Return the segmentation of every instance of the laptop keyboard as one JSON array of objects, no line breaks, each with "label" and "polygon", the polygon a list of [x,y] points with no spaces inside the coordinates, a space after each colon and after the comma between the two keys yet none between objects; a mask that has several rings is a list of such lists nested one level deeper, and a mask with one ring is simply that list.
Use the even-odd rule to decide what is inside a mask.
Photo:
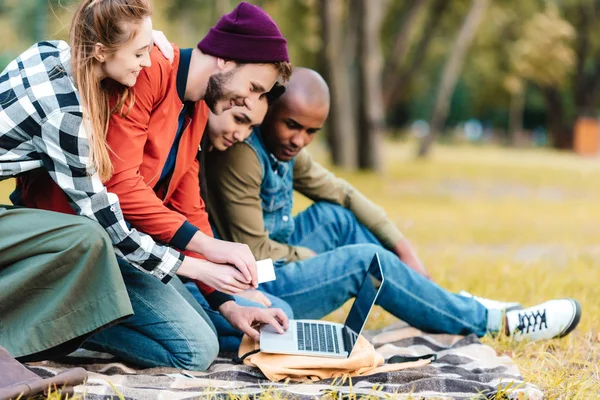
[{"label": "laptop keyboard", "polygon": [[298,350],[336,353],[340,353],[339,349],[338,338],[334,327],[328,324],[312,323],[296,322],[297,330]]}]

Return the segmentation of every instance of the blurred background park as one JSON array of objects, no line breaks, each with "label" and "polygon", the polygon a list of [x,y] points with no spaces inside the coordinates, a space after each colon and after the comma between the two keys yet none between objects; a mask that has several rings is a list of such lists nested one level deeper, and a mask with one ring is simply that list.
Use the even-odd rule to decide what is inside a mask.
[{"label": "blurred background park", "polygon": [[[600,88],[600,27],[597,20],[600,2],[593,0],[411,0],[254,0],[273,16],[288,39],[293,63],[318,69],[331,85],[333,107],[328,134],[328,141],[334,163],[350,168],[381,168],[380,146],[384,136],[398,138],[413,137],[422,142],[416,152],[425,156],[434,141],[488,143],[521,147],[548,146],[598,154],[598,142],[598,99]],[[0,69],[33,42],[48,38],[67,38],[71,14],[78,0],[0,0]],[[237,2],[233,0],[154,0],[154,25],[180,46],[193,46],[221,15],[229,11]]]},{"label": "blurred background park", "polygon": [[[484,339],[500,352],[507,352],[519,363],[526,378],[542,387],[548,398],[600,398],[600,192],[599,178],[600,0],[254,0],[272,15],[288,40],[293,64],[319,69],[331,86],[332,108],[327,128],[310,149],[314,156],[380,204],[414,244],[434,279],[443,286],[501,300],[517,300],[527,306],[555,297],[575,297],[583,304],[583,320],[575,333],[564,339],[541,343],[516,345],[499,338]],[[35,41],[51,38],[67,39],[70,17],[77,0],[0,0],[0,69]],[[181,47],[193,47],[221,15],[232,9],[237,0],[154,0],[154,26]],[[7,203],[13,182],[0,182],[0,203]],[[379,310],[370,327],[387,325],[393,318]],[[297,198],[296,211],[308,205],[308,199]],[[330,317],[337,320],[343,316],[343,311]]]}]

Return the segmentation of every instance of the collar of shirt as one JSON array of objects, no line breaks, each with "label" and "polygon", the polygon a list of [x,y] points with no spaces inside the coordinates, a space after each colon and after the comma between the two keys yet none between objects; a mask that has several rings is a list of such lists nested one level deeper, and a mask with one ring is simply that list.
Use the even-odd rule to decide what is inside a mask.
[{"label": "collar of shirt", "polygon": [[185,103],[184,98],[187,85],[188,76],[191,59],[192,51],[191,47],[186,49],[180,49],[180,58],[179,65],[177,73],[176,82],[178,95],[183,104]]}]

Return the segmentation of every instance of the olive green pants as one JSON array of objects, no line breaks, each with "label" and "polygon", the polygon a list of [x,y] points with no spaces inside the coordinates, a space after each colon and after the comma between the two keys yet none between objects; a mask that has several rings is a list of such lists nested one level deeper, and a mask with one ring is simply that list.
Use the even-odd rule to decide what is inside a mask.
[{"label": "olive green pants", "polygon": [[29,356],[71,343],[79,344],[77,338],[84,338],[91,333],[133,313],[112,245],[106,233],[100,225],[86,218],[47,211],[23,208],[12,208],[0,205],[0,346],[4,347],[15,357]]}]

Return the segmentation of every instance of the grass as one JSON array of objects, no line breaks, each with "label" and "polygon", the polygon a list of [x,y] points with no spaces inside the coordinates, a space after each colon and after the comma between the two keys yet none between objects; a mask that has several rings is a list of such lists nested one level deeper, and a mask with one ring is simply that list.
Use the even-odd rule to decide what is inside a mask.
[{"label": "grass", "polygon": [[[501,300],[516,300],[527,306],[558,297],[575,297],[582,303],[583,313],[579,328],[565,339],[537,343],[513,343],[501,337],[483,339],[500,353],[510,355],[518,364],[526,380],[539,386],[545,393],[547,399],[587,399],[600,397],[600,190],[600,159],[583,159],[574,155],[544,150],[512,150],[499,148],[460,146],[438,146],[428,160],[416,161],[413,157],[414,149],[411,143],[387,143],[385,148],[383,173],[372,173],[335,171],[382,206],[417,248],[424,263],[439,284],[453,291],[464,289],[478,295]],[[369,328],[378,328],[393,322],[394,318],[379,308],[371,319]],[[0,203],[5,202],[12,183],[0,182]],[[325,160],[325,152],[315,144],[311,150],[316,159]],[[327,318],[340,321],[347,311],[340,310]],[[298,196],[296,210],[306,207],[310,202]]]},{"label": "grass", "polygon": [[[431,157],[424,161],[414,159],[414,149],[411,143],[391,143],[386,145],[384,171],[378,174],[370,173],[335,171],[383,207],[414,245],[436,282],[452,291],[467,290],[478,295],[501,300],[519,301],[527,307],[552,298],[573,297],[582,303],[583,313],[579,327],[567,338],[537,343],[514,343],[502,337],[483,339],[501,354],[509,354],[519,366],[526,380],[540,386],[548,399],[600,398],[600,240],[600,159],[584,159],[574,155],[545,150],[521,150],[468,146],[436,147]],[[392,316],[378,308],[368,328],[380,328],[394,321]],[[332,320],[342,320],[348,307],[329,316]],[[296,207],[301,209],[310,203],[299,196]],[[317,159],[327,159],[319,148],[313,150]]]},{"label": "grass", "polygon": [[[84,396],[78,394],[68,395],[63,395],[60,390],[55,387],[51,389],[50,387],[47,395],[42,394],[25,398],[28,400],[64,400],[62,399],[71,400],[84,400]],[[19,400],[26,400],[22,396],[16,399]]]}]

